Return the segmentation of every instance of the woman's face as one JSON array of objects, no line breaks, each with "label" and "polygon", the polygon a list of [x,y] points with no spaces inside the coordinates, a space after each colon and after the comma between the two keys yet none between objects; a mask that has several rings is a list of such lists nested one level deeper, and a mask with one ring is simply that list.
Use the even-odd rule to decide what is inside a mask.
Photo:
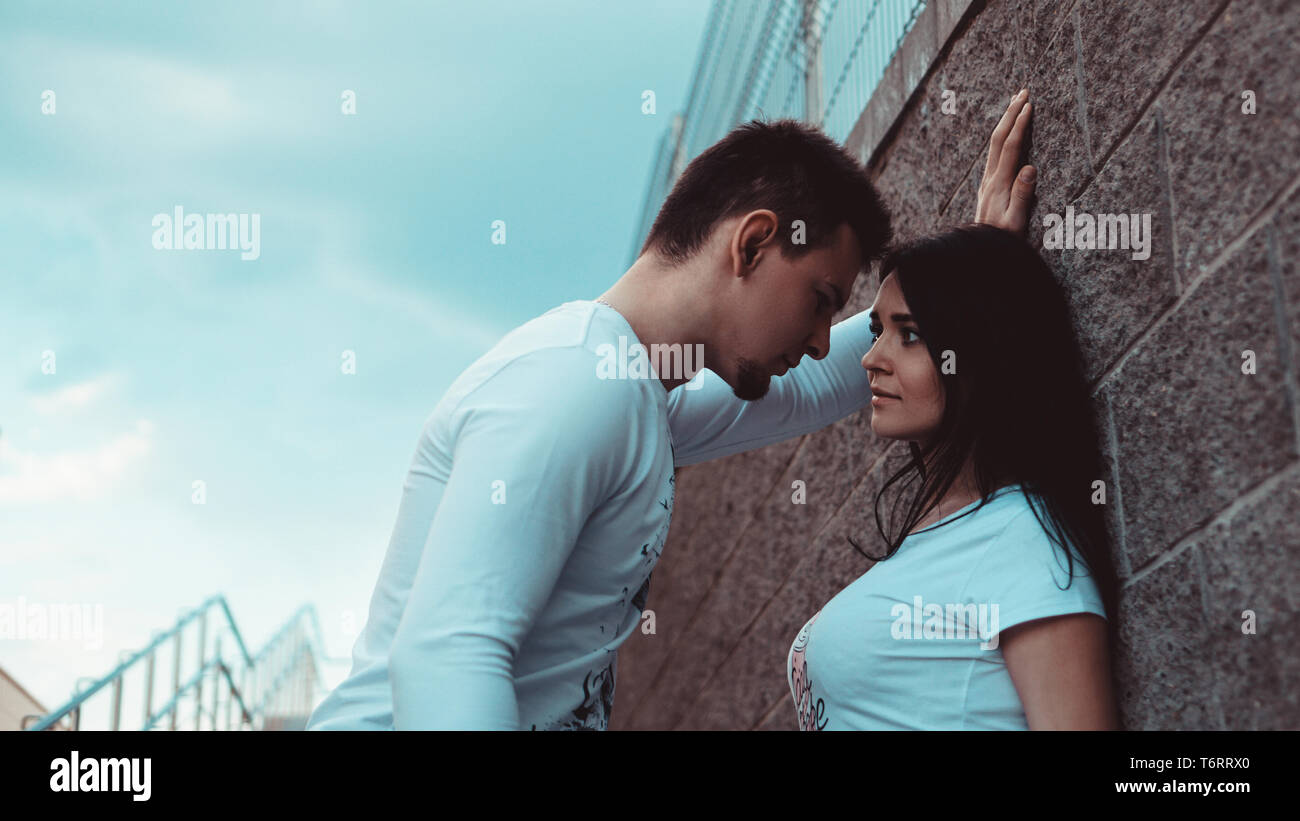
[{"label": "woman's face", "polygon": [[[906,304],[893,272],[883,281],[869,310],[875,342],[862,360],[862,366],[867,370],[873,391],[871,426],[877,436],[917,442],[924,449],[939,426],[944,408],[944,394],[939,374]],[[881,398],[880,393],[892,394],[894,398]]]}]

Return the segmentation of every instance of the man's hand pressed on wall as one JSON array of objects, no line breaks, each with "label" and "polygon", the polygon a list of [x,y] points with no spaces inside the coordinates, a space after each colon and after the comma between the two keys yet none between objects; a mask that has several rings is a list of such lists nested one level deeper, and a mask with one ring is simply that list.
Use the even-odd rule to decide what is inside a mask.
[{"label": "man's hand pressed on wall", "polygon": [[1021,150],[1032,113],[1026,88],[1015,96],[991,136],[988,156],[978,194],[975,221],[992,225],[1017,234],[1023,234],[1026,228],[1036,179],[1036,169],[1032,166],[1019,167]]}]

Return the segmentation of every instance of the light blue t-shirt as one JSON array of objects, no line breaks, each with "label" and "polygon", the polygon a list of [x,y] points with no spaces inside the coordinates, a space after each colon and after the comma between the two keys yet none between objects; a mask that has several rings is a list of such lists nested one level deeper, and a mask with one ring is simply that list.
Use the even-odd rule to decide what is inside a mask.
[{"label": "light blue t-shirt", "polygon": [[[1023,708],[1002,655],[998,632],[1029,620],[1073,613],[1105,614],[1098,589],[1073,544],[1073,581],[1068,574],[1065,553],[1050,540],[1018,483],[996,490],[982,507],[976,501],[905,539],[894,556],[877,563],[828,602],[802,628],[791,647],[785,667],[800,730],[1028,730]],[[1040,497],[1038,514],[1048,521]]]}]

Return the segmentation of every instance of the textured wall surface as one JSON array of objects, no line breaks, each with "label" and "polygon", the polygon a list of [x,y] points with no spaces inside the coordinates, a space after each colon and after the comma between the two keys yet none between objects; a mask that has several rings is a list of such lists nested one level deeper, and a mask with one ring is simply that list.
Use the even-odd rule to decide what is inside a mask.
[{"label": "textured wall surface", "polygon": [[[881,145],[847,145],[871,165],[902,239],[971,219],[988,136],[1015,90],[1028,86],[1035,111],[1030,161],[1039,168],[1038,201],[1028,235],[1040,244],[1045,213],[1150,213],[1154,235],[1150,259],[1136,261],[1125,251],[1042,251],[1069,289],[1110,467],[1108,509],[1122,584],[1121,709],[1127,729],[1300,729],[1300,652],[1289,629],[1300,624],[1300,72],[1300,16],[1291,0],[1191,0],[1186,3],[1012,0],[972,5],[920,87],[882,90],[911,100]],[[657,632],[634,635],[621,650],[611,729],[794,729],[797,725],[784,667],[789,648],[803,622],[871,565],[846,542],[850,535],[868,550],[882,550],[871,507],[882,482],[907,461],[906,447],[871,434],[869,408],[813,435],[679,471],[674,521],[647,600]],[[866,309],[875,294],[864,279],[839,319]],[[1257,634],[1242,634],[1242,610],[1257,613]],[[792,504],[793,481],[806,482],[807,504]],[[955,113],[942,112],[943,90],[955,91]],[[1256,373],[1243,373],[1243,351],[1256,355]],[[1256,113],[1241,110],[1246,90],[1254,91]]]}]

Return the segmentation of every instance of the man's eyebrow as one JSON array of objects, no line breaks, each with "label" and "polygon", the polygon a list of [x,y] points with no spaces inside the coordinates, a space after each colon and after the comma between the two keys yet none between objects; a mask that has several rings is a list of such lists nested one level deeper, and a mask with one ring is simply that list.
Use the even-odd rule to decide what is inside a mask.
[{"label": "man's eyebrow", "polygon": [[[896,323],[909,322],[913,321],[912,315],[908,313],[895,313],[891,315],[891,320]],[[869,312],[869,317],[873,319],[879,319],[879,313],[872,308]]]}]

